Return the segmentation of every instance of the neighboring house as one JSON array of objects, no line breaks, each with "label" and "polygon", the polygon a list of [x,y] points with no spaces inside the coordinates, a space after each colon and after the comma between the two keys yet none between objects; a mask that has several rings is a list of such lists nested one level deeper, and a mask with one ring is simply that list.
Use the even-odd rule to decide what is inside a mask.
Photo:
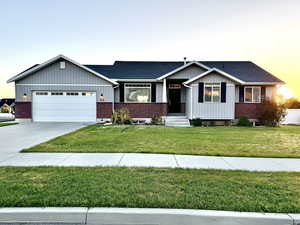
[{"label": "neighboring house", "polygon": [[16,118],[23,119],[31,119],[35,121],[88,121],[93,122],[99,119],[109,119],[114,109],[128,108],[132,117],[148,119],[154,116],[181,115],[186,115],[188,119],[199,118],[206,120],[233,120],[245,115],[251,119],[257,119],[265,99],[273,99],[278,85],[285,83],[250,61],[197,61],[185,62],[127,61],[117,61],[112,65],[83,65],[62,55],[59,55],[39,65],[34,66],[8,80],[8,82],[15,82],[16,94]]}]

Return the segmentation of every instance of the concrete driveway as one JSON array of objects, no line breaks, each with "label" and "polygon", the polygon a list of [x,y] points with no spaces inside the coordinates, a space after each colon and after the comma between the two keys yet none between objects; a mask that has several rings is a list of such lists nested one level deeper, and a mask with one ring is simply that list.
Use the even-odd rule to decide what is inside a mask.
[{"label": "concrete driveway", "polygon": [[84,123],[20,123],[22,124],[8,126],[0,127],[0,159],[7,156],[18,153],[20,150],[39,144],[48,140],[62,135],[78,129],[90,124]]}]

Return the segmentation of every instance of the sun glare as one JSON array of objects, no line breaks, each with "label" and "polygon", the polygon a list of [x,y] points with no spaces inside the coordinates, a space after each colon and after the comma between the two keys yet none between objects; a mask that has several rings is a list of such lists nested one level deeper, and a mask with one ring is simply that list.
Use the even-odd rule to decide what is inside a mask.
[{"label": "sun glare", "polygon": [[293,93],[291,91],[288,87],[287,85],[283,85],[285,86],[280,86],[282,87],[278,88],[277,93],[277,95],[282,97],[284,99],[288,99],[294,97]]}]

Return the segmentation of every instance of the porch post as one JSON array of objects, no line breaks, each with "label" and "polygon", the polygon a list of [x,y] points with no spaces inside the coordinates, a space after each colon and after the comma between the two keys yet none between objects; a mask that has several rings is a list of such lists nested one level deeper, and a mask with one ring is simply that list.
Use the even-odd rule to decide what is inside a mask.
[{"label": "porch post", "polygon": [[163,79],[163,93],[161,94],[163,94],[162,98],[162,102],[165,103],[167,102],[167,90],[166,79]]}]

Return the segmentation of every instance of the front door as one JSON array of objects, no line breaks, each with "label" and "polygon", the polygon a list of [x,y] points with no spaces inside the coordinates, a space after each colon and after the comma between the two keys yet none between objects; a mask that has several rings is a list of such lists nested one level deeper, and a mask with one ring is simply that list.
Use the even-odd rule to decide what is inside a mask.
[{"label": "front door", "polygon": [[168,112],[171,113],[180,113],[181,111],[181,89],[169,89],[168,98]]}]

